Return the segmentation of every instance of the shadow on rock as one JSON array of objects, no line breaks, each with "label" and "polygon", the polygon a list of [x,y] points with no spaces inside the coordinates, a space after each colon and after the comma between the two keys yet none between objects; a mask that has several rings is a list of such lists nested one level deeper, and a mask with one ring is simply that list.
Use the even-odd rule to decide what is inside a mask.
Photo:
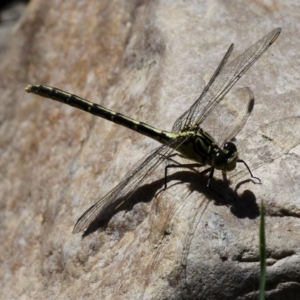
[{"label": "shadow on rock", "polygon": [[[230,187],[230,183],[225,178],[221,179],[217,179],[213,178],[209,188],[207,187],[209,168],[201,172],[191,171],[179,171],[168,176],[167,190],[178,184],[188,184],[189,186],[190,193],[197,192],[205,196],[208,201],[213,201],[215,205],[223,205],[229,207],[232,214],[239,218],[247,218],[254,219],[259,216],[259,208],[257,204],[255,195],[251,191],[246,190],[241,194],[238,193]],[[114,201],[102,212],[100,212],[98,216],[90,225],[82,235],[84,237],[96,231],[101,228],[104,230],[107,228],[108,224],[114,215],[121,211],[127,212],[133,210],[135,205],[142,202],[147,203],[153,200],[153,198],[164,192],[165,177],[148,184],[145,184],[136,189],[131,195],[127,195]],[[143,221],[146,215],[139,220],[135,220],[135,226]],[[132,230],[123,225],[122,225],[122,231]],[[242,182],[238,183],[239,188],[246,182],[252,180],[247,180]],[[122,203],[118,209],[116,203]],[[178,181],[174,184],[171,184],[173,180]]]}]

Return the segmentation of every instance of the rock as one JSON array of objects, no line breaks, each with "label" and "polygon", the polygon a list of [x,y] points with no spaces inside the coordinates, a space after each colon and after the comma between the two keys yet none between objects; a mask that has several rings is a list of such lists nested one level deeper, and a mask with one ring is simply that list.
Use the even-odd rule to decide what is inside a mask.
[{"label": "rock", "polygon": [[[259,204],[263,199],[266,208],[267,262],[267,287],[270,298],[277,299],[284,293],[286,299],[294,299],[299,289],[299,217],[299,147],[274,161],[251,170],[263,183],[251,180],[248,172],[227,174],[231,185],[227,186],[219,171],[215,171],[212,190],[206,189],[207,175],[186,170],[172,170],[168,179],[168,190],[160,192],[164,185],[164,166],[158,169],[133,195],[137,203],[127,212],[121,211],[113,215],[105,225],[96,227],[88,234],[72,234],[73,226],[83,212],[120,182],[135,163],[159,144],[135,132],[68,106],[24,92],[26,84],[46,84],[60,88],[164,130],[170,130],[174,122],[198,97],[232,42],[236,45],[231,60],[273,29],[280,26],[284,28],[278,40],[246,74],[233,89],[249,86],[255,97],[255,107],[239,138],[244,138],[261,126],[281,118],[300,115],[298,99],[298,49],[295,28],[289,26],[298,22],[295,12],[300,6],[290,1],[281,6],[251,3],[245,11],[245,4],[180,2],[113,1],[61,2],[31,1],[12,31],[1,60],[0,71],[1,99],[0,196],[1,244],[1,288],[4,299],[20,298],[27,299],[96,299],[257,299],[259,283],[259,255],[258,246]],[[288,139],[288,131],[283,130],[283,140]],[[255,153],[256,145],[250,144],[251,150]]]}]

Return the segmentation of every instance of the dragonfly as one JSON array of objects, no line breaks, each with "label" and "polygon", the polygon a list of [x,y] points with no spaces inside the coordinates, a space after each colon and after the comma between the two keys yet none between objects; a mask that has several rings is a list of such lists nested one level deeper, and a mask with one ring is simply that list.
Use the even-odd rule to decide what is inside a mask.
[{"label": "dragonfly", "polygon": [[[137,166],[133,168],[123,180],[114,188],[82,214],[73,228],[73,233],[78,233],[88,229],[91,224],[105,219],[129,201],[134,192],[156,168],[175,154],[192,162],[182,166],[203,166],[207,165],[211,168],[207,185],[209,187],[215,169],[225,173],[234,170],[238,162],[244,164],[251,177],[255,178],[246,162],[239,157],[236,145],[231,140],[243,127],[251,111],[250,107],[240,121],[231,131],[228,141],[224,141],[222,149],[211,134],[203,128],[206,121],[232,87],[241,77],[263,54],[276,40],[281,32],[281,27],[273,30],[250,47],[230,63],[226,63],[233,51],[234,43],[230,46],[207,85],[194,104],[175,121],[171,131],[165,131],[136,120],[70,93],[47,85],[28,85],[24,91],[64,103],[128,128],[153,139],[162,144],[146,155]],[[254,106],[249,103],[249,107]]]}]

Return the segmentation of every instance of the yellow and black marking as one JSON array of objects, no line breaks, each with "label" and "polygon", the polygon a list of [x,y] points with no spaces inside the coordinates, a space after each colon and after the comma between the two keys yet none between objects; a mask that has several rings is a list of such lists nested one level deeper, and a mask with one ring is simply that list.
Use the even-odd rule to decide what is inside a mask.
[{"label": "yellow and black marking", "polygon": [[160,130],[154,127],[126,116],[120,113],[115,112],[100,105],[75,95],[56,88],[45,85],[29,85],[24,89],[29,93],[33,93],[43,97],[58,101],[69,105],[103,118],[142,134],[147,136],[163,144],[165,144],[175,137],[173,133]]}]

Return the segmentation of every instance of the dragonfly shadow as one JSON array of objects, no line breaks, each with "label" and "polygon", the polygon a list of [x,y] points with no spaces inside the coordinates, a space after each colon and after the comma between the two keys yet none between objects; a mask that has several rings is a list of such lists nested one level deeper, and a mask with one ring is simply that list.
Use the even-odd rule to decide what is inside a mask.
[{"label": "dragonfly shadow", "polygon": [[[147,203],[153,200],[154,198],[175,186],[184,184],[188,186],[190,193],[197,192],[205,197],[208,201],[212,201],[215,205],[219,206],[223,205],[229,207],[232,214],[239,218],[248,218],[253,219],[259,217],[259,208],[257,204],[255,195],[251,191],[246,190],[241,194],[237,193],[237,189],[233,190],[229,185],[230,183],[226,180],[212,178],[209,189],[207,186],[209,168],[201,172],[197,172],[189,170],[179,171],[172,174],[168,175],[168,179],[167,190],[164,189],[165,179],[164,177],[149,184],[145,184],[135,190],[129,198],[126,197],[118,198],[116,202],[120,203],[125,201],[121,207],[113,210],[104,217],[106,218],[101,217],[101,220],[95,219],[85,231],[82,236],[82,238],[100,229],[105,230],[113,216],[121,211],[127,212],[133,210],[135,205],[139,203]],[[145,217],[145,214],[141,214],[142,216],[135,220],[134,225],[121,226],[124,233],[143,221]],[[244,181],[236,185],[240,187],[244,182]],[[177,182],[172,184],[172,181],[176,181]],[[120,230],[119,225],[117,230]]]},{"label": "dragonfly shadow", "polygon": [[236,202],[234,206],[232,206],[231,211],[233,214],[239,218],[243,218],[247,217],[251,219],[255,219],[255,218],[259,217],[260,213],[259,211],[259,207],[257,203],[256,198],[253,192],[249,190],[244,190],[241,195],[240,193],[239,195],[237,191],[241,188],[243,184],[250,182],[254,183],[255,184],[261,184],[259,183],[258,183],[252,179],[247,179],[241,181],[237,183],[235,189],[234,188],[234,193],[240,201]]},{"label": "dragonfly shadow", "polygon": [[190,171],[182,171],[175,174],[177,180],[179,180],[183,183],[189,183],[189,188],[191,192],[197,192],[205,196],[208,201],[212,201],[217,206],[225,206],[229,207],[232,214],[239,218],[245,218],[254,219],[259,216],[259,207],[255,196],[253,192],[249,190],[245,190],[241,193],[238,193],[238,189],[240,189],[244,183],[249,182],[249,181],[254,182],[251,179],[242,181],[237,184],[235,189],[230,187],[230,181],[222,179],[212,178],[209,189],[207,186],[208,177],[206,174],[211,170],[209,169],[205,170],[205,171],[197,173]]},{"label": "dragonfly shadow", "polygon": [[[136,189],[128,198],[126,194],[124,197],[116,199],[116,200],[112,205],[112,207],[115,206],[115,203],[120,203],[124,202],[119,208],[115,209],[110,209],[108,213],[107,213],[105,217],[101,216],[102,219],[96,218],[84,232],[82,238],[96,231],[100,228],[104,230],[107,228],[109,223],[113,216],[122,211],[126,213],[132,210],[136,204],[141,203],[147,203],[151,201],[155,196],[158,190],[164,186],[165,179],[163,178],[158,180],[154,181],[149,184],[145,184]],[[139,220],[135,220],[134,225],[135,226],[143,221],[143,216]],[[131,229],[125,227],[131,227],[130,226],[122,226],[122,231],[126,231]]]}]

